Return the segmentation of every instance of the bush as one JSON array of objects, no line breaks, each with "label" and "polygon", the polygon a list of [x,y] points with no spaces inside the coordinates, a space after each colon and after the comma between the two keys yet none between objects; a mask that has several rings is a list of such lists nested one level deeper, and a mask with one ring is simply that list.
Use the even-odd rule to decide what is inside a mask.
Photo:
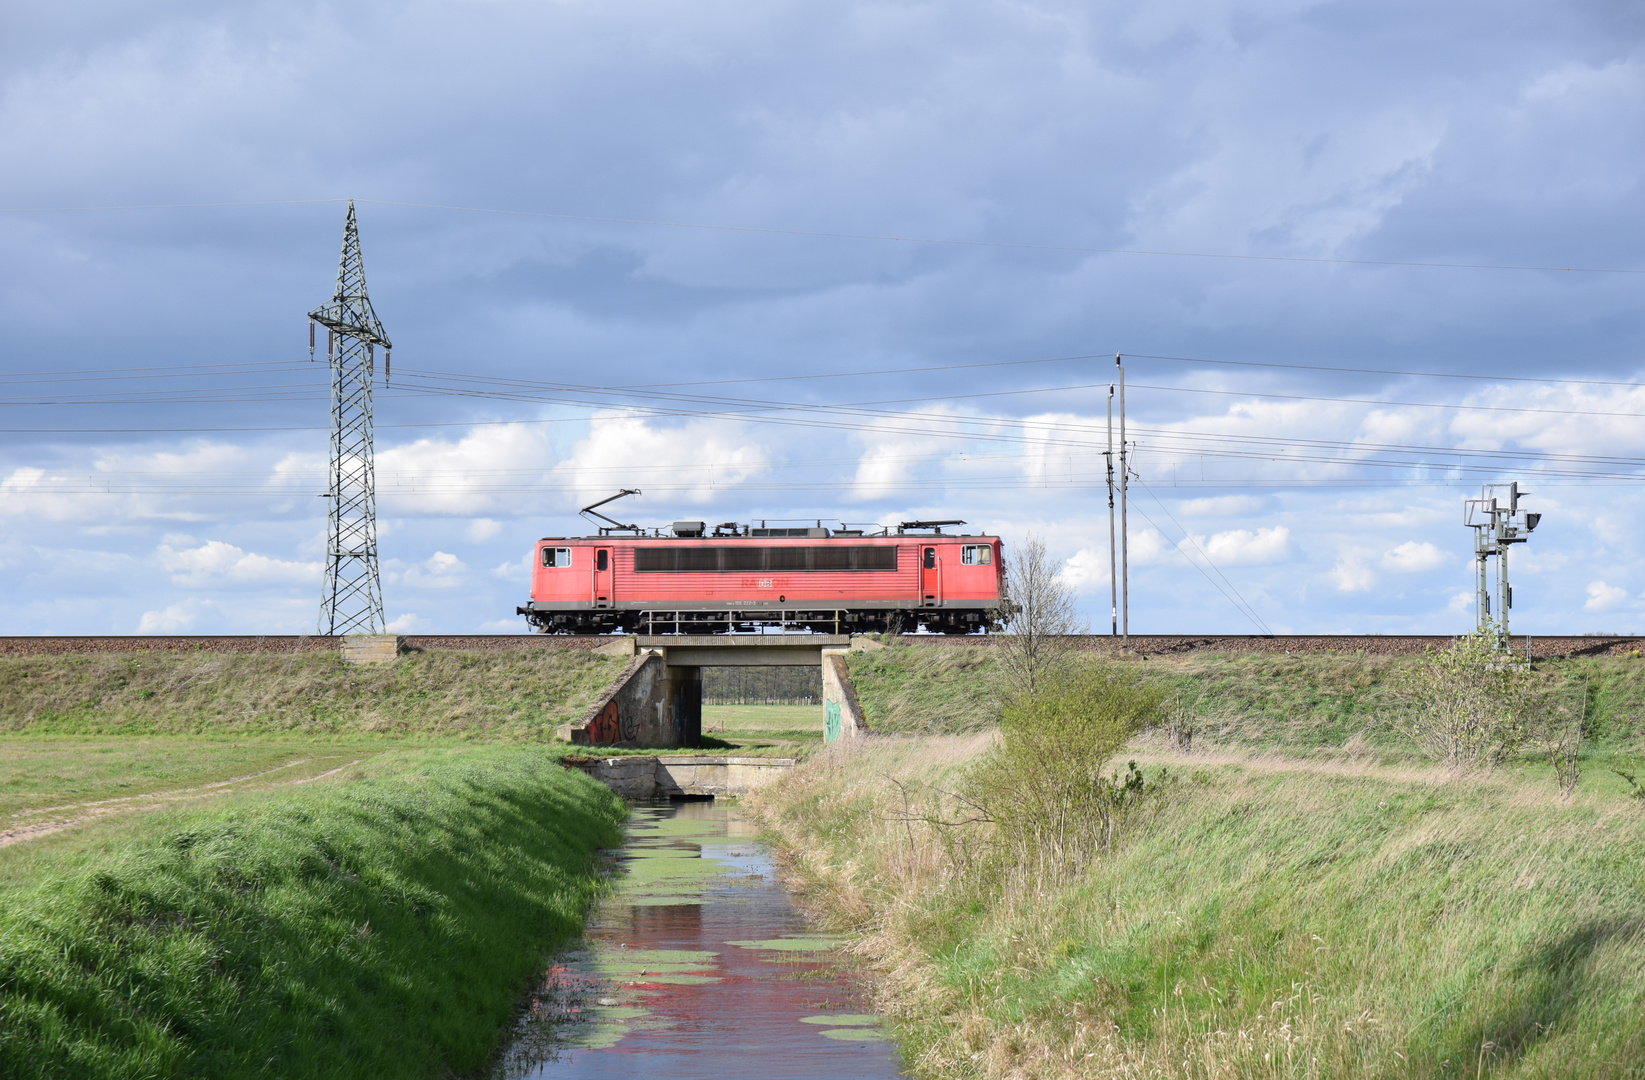
[{"label": "bush", "polygon": [[1010,700],[1003,710],[1000,741],[969,776],[968,795],[995,825],[994,842],[1016,867],[1041,875],[1061,876],[1081,869],[1095,856],[1112,848],[1123,822],[1150,791],[1133,761],[1125,775],[1103,773],[1111,758],[1140,731],[1161,721],[1163,693],[1104,666],[1079,667],[1042,678],[1037,689]]},{"label": "bush", "polygon": [[1489,628],[1461,638],[1447,650],[1429,650],[1420,665],[1396,684],[1395,691],[1403,705],[1397,725],[1425,755],[1456,772],[1495,767],[1519,751],[1536,736],[1533,675],[1526,664],[1497,649],[1495,631]]}]

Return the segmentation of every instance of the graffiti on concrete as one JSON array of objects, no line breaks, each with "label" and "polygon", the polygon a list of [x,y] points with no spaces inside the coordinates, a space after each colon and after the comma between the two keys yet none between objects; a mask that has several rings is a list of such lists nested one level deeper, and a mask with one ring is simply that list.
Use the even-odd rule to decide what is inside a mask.
[{"label": "graffiti on concrete", "polygon": [[618,703],[614,700],[607,703],[587,725],[588,741],[596,745],[616,744],[621,738]]},{"label": "graffiti on concrete", "polygon": [[824,739],[826,743],[831,743],[836,741],[840,738],[842,725],[840,704],[836,701],[825,701]]}]

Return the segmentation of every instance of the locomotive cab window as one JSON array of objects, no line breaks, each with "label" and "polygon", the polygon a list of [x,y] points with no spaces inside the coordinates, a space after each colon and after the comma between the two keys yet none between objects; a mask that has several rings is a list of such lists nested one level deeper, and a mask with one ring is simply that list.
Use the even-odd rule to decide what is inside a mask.
[{"label": "locomotive cab window", "polygon": [[609,554],[607,549],[599,549],[596,555],[596,570],[602,572],[608,570],[609,566]]},{"label": "locomotive cab window", "polygon": [[992,561],[992,547],[987,545],[966,545],[962,547],[961,565],[990,565]]},{"label": "locomotive cab window", "polygon": [[925,547],[923,553],[923,567],[926,569],[935,569],[936,565],[936,558],[935,549],[931,547]]},{"label": "locomotive cab window", "polygon": [[565,568],[571,566],[571,548],[552,548],[544,547],[541,553],[542,566],[546,568]]}]

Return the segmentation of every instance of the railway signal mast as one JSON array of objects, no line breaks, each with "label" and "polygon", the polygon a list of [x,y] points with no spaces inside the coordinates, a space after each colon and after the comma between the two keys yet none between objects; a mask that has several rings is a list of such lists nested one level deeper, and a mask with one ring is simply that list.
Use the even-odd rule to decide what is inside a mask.
[{"label": "railway signal mast", "polygon": [[[1106,471],[1110,534],[1111,633],[1121,637],[1122,645],[1128,646],[1128,536],[1127,511],[1128,478],[1130,474],[1129,451],[1126,435],[1125,396],[1125,375],[1121,354],[1115,354],[1117,382],[1110,384],[1107,407],[1107,449],[1104,454]],[[1120,440],[1117,454],[1119,475],[1119,538],[1117,552],[1115,542],[1115,494],[1114,401],[1117,384],[1120,418]]]},{"label": "railway signal mast", "polygon": [[379,571],[376,529],[372,397],[376,346],[384,349],[385,379],[389,370],[390,342],[371,305],[367,291],[353,202],[349,201],[335,293],[331,300],[310,312],[310,359],[314,353],[316,323],[327,328],[326,344],[331,380],[331,424],[327,554],[317,632],[321,634],[382,633],[385,626]]},{"label": "railway signal mast", "polygon": [[1486,564],[1493,555],[1497,558],[1495,626],[1498,646],[1506,649],[1509,641],[1509,611],[1512,605],[1512,591],[1508,576],[1508,551],[1513,544],[1526,542],[1540,521],[1542,514],[1522,511],[1518,502],[1529,492],[1521,492],[1517,481],[1504,485],[1484,485],[1480,497],[1465,500],[1464,524],[1474,530],[1477,631],[1484,634],[1493,624],[1492,599]]}]

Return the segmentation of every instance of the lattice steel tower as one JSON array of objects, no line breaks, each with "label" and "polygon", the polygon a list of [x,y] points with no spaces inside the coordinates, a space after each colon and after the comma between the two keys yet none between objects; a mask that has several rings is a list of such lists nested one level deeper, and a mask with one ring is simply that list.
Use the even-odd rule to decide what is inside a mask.
[{"label": "lattice steel tower", "polygon": [[317,632],[321,634],[380,633],[384,630],[376,531],[372,397],[376,346],[384,347],[386,377],[391,345],[373,309],[367,293],[353,201],[348,204],[335,296],[310,313],[310,354],[313,359],[315,322],[327,328],[327,351],[331,380],[331,419],[328,547]]}]

